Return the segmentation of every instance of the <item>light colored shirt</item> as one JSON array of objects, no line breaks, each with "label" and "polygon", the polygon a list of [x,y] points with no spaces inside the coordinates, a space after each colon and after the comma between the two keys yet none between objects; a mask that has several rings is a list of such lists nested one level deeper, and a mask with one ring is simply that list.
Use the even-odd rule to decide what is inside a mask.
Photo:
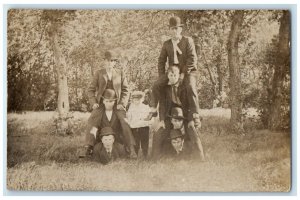
[{"label": "light colored shirt", "polygon": [[173,48],[174,52],[174,64],[179,64],[179,61],[177,55],[177,51],[181,56],[182,52],[179,48],[178,45],[178,44],[180,41],[182,37],[182,35],[178,40],[174,40],[172,39]]},{"label": "light colored shirt", "polygon": [[152,120],[148,121],[145,121],[145,118],[149,115],[150,111],[150,107],[149,106],[142,103],[138,104],[140,105],[131,104],[127,112],[127,117],[129,125],[132,128],[138,128],[150,126],[152,124]]},{"label": "light colored shirt", "polygon": [[112,116],[112,112],[114,111],[105,111],[105,113],[109,121],[111,121]]}]

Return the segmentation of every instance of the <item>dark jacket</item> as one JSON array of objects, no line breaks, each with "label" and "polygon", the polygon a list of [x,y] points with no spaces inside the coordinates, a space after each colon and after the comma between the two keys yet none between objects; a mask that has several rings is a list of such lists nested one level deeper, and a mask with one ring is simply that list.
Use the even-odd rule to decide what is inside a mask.
[{"label": "dark jacket", "polygon": [[[160,98],[159,107],[159,112],[160,120],[166,120],[167,118],[170,114],[171,110],[174,105],[172,101],[172,86],[170,85],[166,85],[162,88],[161,95],[164,95],[163,98]],[[192,112],[190,111],[189,107],[189,103],[188,98],[187,91],[184,85],[182,84],[178,86],[177,95],[181,102],[181,109],[182,107],[184,117],[189,121],[193,120]]]},{"label": "dark jacket", "polygon": [[121,158],[125,158],[126,154],[125,151],[124,146],[116,142],[113,145],[113,146],[110,158],[106,150],[101,142],[99,143],[97,143],[94,147],[93,156],[94,160],[103,164],[106,164],[110,162]]},{"label": "dark jacket", "polygon": [[[187,73],[190,71],[195,71],[197,68],[197,56],[194,43],[192,38],[188,37],[182,36],[182,38],[178,44],[179,49],[183,52],[182,53],[181,55],[177,53],[179,63],[180,73]],[[171,67],[174,63],[174,53],[172,41],[170,38],[169,40],[165,41],[161,50],[160,55],[158,61],[158,70],[159,76],[163,76],[165,73],[165,66],[168,58],[169,67],[170,65]]]},{"label": "dark jacket", "polygon": [[[88,94],[90,105],[92,106],[96,103],[100,103],[100,100],[106,88],[108,77],[105,69],[101,69],[101,70],[96,71],[88,88]],[[117,104],[121,104],[122,105],[126,108],[128,102],[129,96],[128,85],[127,80],[123,71],[117,69],[113,69],[112,77],[113,87],[116,93],[117,97]]]}]

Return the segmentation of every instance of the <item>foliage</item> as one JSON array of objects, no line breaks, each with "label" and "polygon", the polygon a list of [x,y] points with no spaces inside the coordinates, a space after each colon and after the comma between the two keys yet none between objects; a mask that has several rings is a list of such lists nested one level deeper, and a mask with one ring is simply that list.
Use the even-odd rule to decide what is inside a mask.
[{"label": "foliage", "polygon": [[[42,10],[9,10],[8,15],[8,111],[33,110],[55,110],[58,92],[57,85],[57,79],[54,69],[54,59],[49,37],[51,33],[51,24],[54,20],[60,27],[60,46],[67,65],[67,71],[69,92],[70,110],[88,111],[87,89],[93,73],[102,67],[103,55],[105,50],[112,49],[118,52],[120,57],[119,67],[125,71],[131,89],[144,90],[150,88],[157,77],[157,60],[162,44],[168,37],[168,18],[174,14],[181,16],[186,25],[184,29],[184,34],[193,37],[198,54],[198,91],[201,108],[228,107],[230,103],[227,98],[219,98],[223,96],[228,96],[228,83],[229,77],[227,55],[227,42],[230,29],[232,11],[226,10],[182,10],[178,11],[156,10],[78,10],[62,11],[56,10],[52,11]],[[240,63],[242,82],[242,96],[244,108],[252,107],[261,108],[262,112],[265,105],[272,72],[271,57],[264,56],[275,48],[270,46],[273,39],[278,36],[280,11],[266,10],[255,10],[245,12],[245,22],[242,29],[239,45]],[[288,75],[286,79],[286,93],[288,98],[290,84]]]}]

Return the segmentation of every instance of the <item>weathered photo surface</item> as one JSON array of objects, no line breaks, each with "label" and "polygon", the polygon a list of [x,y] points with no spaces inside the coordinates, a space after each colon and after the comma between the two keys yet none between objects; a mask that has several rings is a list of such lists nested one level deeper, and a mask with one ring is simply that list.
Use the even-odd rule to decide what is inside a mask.
[{"label": "weathered photo surface", "polygon": [[291,18],[289,10],[56,10],[34,9],[10,9],[7,14],[7,183],[7,189],[13,191],[128,191],[175,192],[179,191],[194,192],[289,192],[291,187],[291,120],[290,113],[291,91],[291,66],[290,62],[291,42]]}]

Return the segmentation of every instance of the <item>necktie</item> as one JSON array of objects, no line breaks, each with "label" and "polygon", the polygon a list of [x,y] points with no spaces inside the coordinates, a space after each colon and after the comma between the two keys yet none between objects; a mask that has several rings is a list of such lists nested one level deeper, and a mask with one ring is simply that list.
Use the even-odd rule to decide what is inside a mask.
[{"label": "necktie", "polygon": [[174,53],[174,64],[179,64],[178,56],[177,55],[177,51],[179,54],[183,54],[182,53],[178,46],[179,40],[172,40]]}]

